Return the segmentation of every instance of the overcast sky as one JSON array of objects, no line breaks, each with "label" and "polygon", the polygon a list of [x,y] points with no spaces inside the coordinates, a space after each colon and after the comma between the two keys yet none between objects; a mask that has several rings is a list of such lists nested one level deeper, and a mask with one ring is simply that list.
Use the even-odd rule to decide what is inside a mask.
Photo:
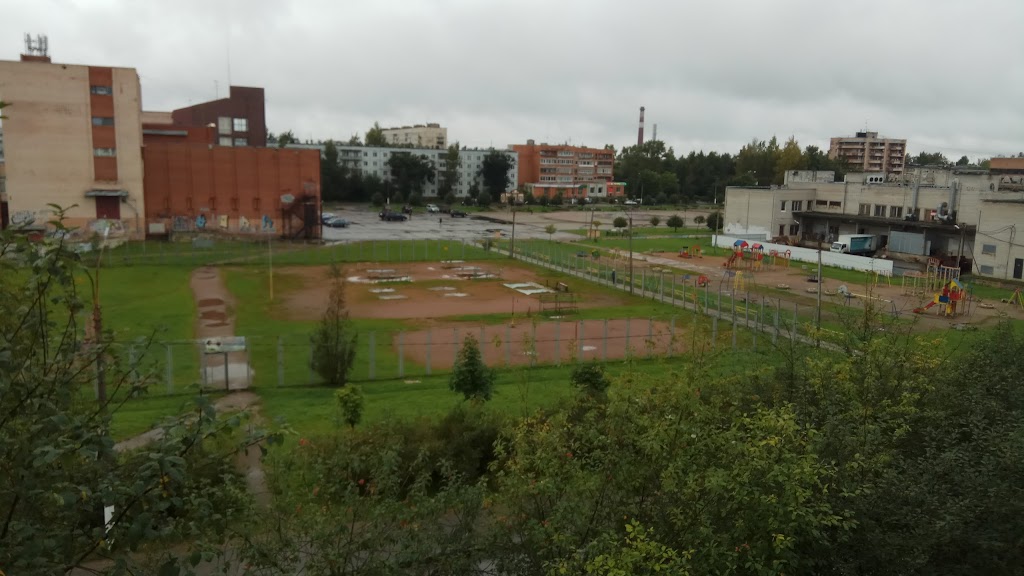
[{"label": "overcast sky", "polygon": [[702,0],[515,0],[9,0],[0,5],[0,59],[18,59],[25,32],[47,34],[54,62],[135,67],[141,76],[145,110],[167,110],[225,96],[227,84],[265,87],[268,129],[276,133],[290,128],[301,138],[345,139],[379,121],[383,126],[437,122],[449,128],[449,139],[480,147],[537,141],[620,147],[635,143],[639,106],[647,106],[647,139],[657,123],[658,136],[679,153],[697,149],[735,152],[750,139],[796,136],[800,143],[827,147],[829,136],[849,135],[866,127],[888,137],[907,138],[910,152],[940,150],[952,157],[976,157],[1024,151],[1024,0]]}]

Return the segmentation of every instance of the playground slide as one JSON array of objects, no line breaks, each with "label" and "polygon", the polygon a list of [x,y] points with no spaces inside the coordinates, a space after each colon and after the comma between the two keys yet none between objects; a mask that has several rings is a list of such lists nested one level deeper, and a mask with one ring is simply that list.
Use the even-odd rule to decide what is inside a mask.
[{"label": "playground slide", "polygon": [[922,313],[926,310],[927,310],[933,306],[937,303],[934,299],[926,305],[922,307],[916,308],[912,311],[915,313]]}]

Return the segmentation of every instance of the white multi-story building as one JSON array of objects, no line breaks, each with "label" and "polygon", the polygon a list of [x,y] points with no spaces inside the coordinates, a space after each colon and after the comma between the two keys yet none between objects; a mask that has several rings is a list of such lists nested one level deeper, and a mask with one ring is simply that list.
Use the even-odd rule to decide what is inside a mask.
[{"label": "white multi-story building", "polygon": [[387,128],[383,129],[383,134],[389,144],[396,146],[404,146],[429,149],[443,149],[447,147],[447,129],[436,123],[428,123],[409,126]]},{"label": "white multi-story building", "polygon": [[[424,197],[436,197],[446,169],[447,150],[412,148],[373,147],[336,144],[340,164],[350,169],[366,175],[372,174],[387,182],[391,177],[388,159],[395,154],[412,154],[425,158],[435,166],[435,181],[425,183],[423,193]],[[459,149],[459,160],[458,181],[453,187],[453,191],[457,197],[467,196],[474,184],[481,190],[484,186],[480,173],[483,159],[492,149]],[[498,150],[511,159],[508,175],[508,190],[515,189],[518,167],[518,154],[512,150]],[[324,145],[294,144],[288,147],[301,148],[315,148],[323,151]]]}]

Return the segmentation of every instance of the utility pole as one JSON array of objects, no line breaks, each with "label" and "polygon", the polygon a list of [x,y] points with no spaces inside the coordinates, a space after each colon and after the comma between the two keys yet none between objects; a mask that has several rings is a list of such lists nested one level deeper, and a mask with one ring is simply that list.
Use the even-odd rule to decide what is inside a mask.
[{"label": "utility pole", "polygon": [[956,266],[958,270],[960,269],[966,232],[966,222],[955,227],[960,228],[960,239],[957,257],[956,262]]},{"label": "utility pole", "polygon": [[272,236],[268,238],[268,271],[269,293],[269,298],[272,303],[274,296],[273,276],[272,247]]},{"label": "utility pole", "polygon": [[823,280],[822,275],[822,252],[819,247],[818,254],[817,279],[817,291],[816,314],[815,326],[818,331],[821,327],[821,316],[822,294],[822,284]]},{"label": "utility pole", "polygon": [[629,235],[629,271],[630,293],[632,296],[634,293],[633,261],[633,249],[632,218],[632,214],[628,214],[629,227],[628,231]]}]

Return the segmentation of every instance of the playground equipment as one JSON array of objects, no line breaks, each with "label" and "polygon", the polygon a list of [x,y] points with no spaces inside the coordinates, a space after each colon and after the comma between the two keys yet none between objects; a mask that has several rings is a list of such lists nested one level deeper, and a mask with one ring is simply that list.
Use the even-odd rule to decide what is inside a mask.
[{"label": "playground equipment", "polygon": [[769,253],[765,259],[765,262],[770,266],[779,266],[789,268],[792,253],[790,249],[780,253],[778,250],[769,250]]},{"label": "playground equipment", "polygon": [[574,313],[578,311],[578,300],[575,294],[566,291],[564,292],[561,291],[553,293],[539,294],[540,310],[541,314],[546,315],[561,315],[569,313]]},{"label": "playground equipment", "polygon": [[710,284],[710,280],[707,276],[702,274],[697,278],[696,283],[696,287],[705,287]]},{"label": "playground equipment", "polygon": [[902,277],[902,291],[903,295],[914,296],[924,296],[929,290],[929,284],[928,277],[925,273],[912,271],[905,273]]},{"label": "playground equipment", "polygon": [[965,312],[964,308],[958,304],[968,298],[968,293],[958,279],[955,278],[950,280],[948,284],[943,286],[940,292],[936,293],[931,301],[925,306],[913,309],[914,313],[921,314],[936,305],[940,305],[939,311],[946,317],[952,317]]},{"label": "playground equipment", "polygon": [[929,292],[935,291],[941,287],[946,285],[952,280],[960,278],[960,269],[957,267],[943,266],[939,260],[935,258],[929,258],[927,262],[926,274],[929,280]]},{"label": "playground equipment", "polygon": [[734,270],[728,269],[723,272],[719,285],[720,290],[724,289],[725,291],[730,292],[737,293],[746,291],[747,287],[747,282],[753,280],[753,273],[740,270]]},{"label": "playground equipment", "polygon": [[1008,299],[1002,300],[1003,303],[1011,304],[1011,305],[1015,304],[1021,307],[1022,310],[1024,310],[1024,297],[1022,297],[1022,288],[1017,288]]},{"label": "playground equipment", "polygon": [[679,253],[679,257],[688,259],[695,258],[702,258],[702,249],[700,245],[696,245],[691,250],[689,246],[683,246]]}]

